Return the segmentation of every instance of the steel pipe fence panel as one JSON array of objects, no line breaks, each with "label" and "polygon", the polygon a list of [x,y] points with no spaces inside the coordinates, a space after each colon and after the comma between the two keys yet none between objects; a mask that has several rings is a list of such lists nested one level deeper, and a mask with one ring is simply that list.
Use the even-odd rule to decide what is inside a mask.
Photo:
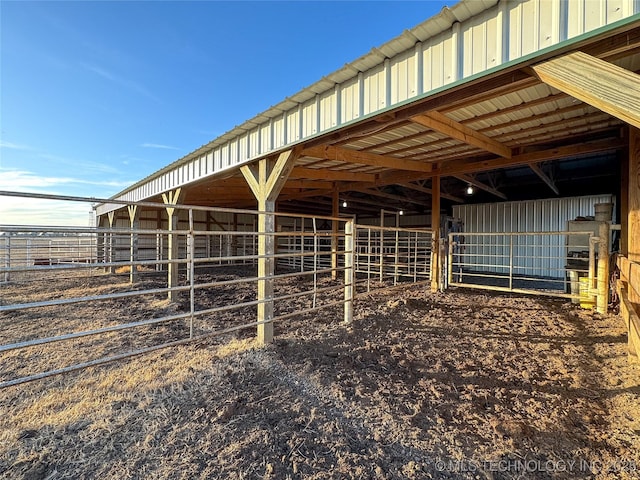
[{"label": "steel pipe fence panel", "polygon": [[431,279],[432,241],[432,232],[428,230],[391,227],[379,227],[367,225],[356,225],[355,272],[360,291],[368,292],[374,289],[387,288],[389,284],[396,285],[400,282],[421,282]]},{"label": "steel pipe fence panel", "polygon": [[[269,234],[254,231],[258,221],[248,222],[246,218],[259,216],[259,212],[243,211],[245,231],[209,230],[197,212],[220,213],[215,208],[175,206],[180,215],[179,230],[164,228],[126,228],[35,226],[0,226],[0,365],[0,388],[101,364],[215,335],[228,333],[329,308],[344,307],[345,319],[349,319],[353,300],[353,228],[351,219],[272,213],[282,225],[306,222],[306,232],[280,230]],[[257,262],[264,258],[273,259],[278,266],[274,274],[263,277],[257,276]],[[258,238],[264,235],[272,236],[277,247],[268,255],[257,255]],[[268,320],[258,319],[256,305],[274,304],[274,316]],[[273,296],[258,298],[257,285],[260,281],[273,282]],[[338,233],[317,228],[335,219],[339,224]],[[171,283],[170,267],[177,269],[176,283]],[[231,209],[219,209],[223,214],[235,215]],[[176,248],[169,249],[170,238],[174,239]],[[337,264],[332,266],[332,256],[338,256]]]},{"label": "steel pipe fence panel", "polygon": [[594,297],[596,284],[594,243],[597,239],[592,232],[556,231],[552,232],[507,232],[495,233],[481,232],[466,232],[450,233],[448,237],[449,250],[447,264],[448,285],[557,296],[575,299],[586,298],[589,302]]}]

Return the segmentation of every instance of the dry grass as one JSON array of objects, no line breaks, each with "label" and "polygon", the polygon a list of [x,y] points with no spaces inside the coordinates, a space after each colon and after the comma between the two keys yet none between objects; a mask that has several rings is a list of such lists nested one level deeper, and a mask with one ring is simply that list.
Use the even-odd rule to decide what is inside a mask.
[{"label": "dry grass", "polygon": [[[414,287],[374,296],[357,301],[353,326],[341,324],[341,311],[332,308],[315,317],[301,316],[276,325],[277,343],[258,349],[250,332],[245,336],[228,336],[161,351],[108,365],[0,391],[0,477],[10,479],[157,478],[179,479],[208,478],[262,479],[311,478],[601,478],[636,478],[640,464],[640,366],[627,364],[625,329],[619,318],[588,313],[560,301],[459,291],[433,295]],[[577,461],[572,470],[498,471],[487,462],[514,462],[520,460],[558,467],[564,462]],[[174,308],[163,299],[151,299],[139,308]],[[244,289],[225,294],[230,299],[246,296]],[[1,357],[3,367],[20,358]],[[131,305],[123,304],[111,307],[131,311]],[[163,331],[167,340],[176,332]]]}]

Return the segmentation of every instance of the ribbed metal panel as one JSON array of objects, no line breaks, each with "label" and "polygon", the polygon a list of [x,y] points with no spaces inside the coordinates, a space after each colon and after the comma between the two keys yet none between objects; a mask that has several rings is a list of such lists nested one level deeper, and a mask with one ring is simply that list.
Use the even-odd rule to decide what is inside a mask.
[{"label": "ribbed metal panel", "polygon": [[[462,221],[464,232],[484,233],[539,232],[559,232],[568,230],[567,222],[579,216],[595,216],[594,205],[598,203],[615,203],[615,197],[611,195],[594,195],[590,196],[471,205],[453,205],[453,217]],[[469,262],[493,266],[495,271],[503,272],[505,268],[504,263],[509,254],[509,237],[495,236],[485,241],[492,246],[489,250],[493,256],[470,256]],[[521,257],[528,257],[531,251],[545,251],[545,248],[554,251],[563,246],[561,236],[531,236],[523,239],[515,249],[514,254]],[[527,258],[526,270],[518,272],[524,275],[545,276],[545,272],[554,271],[564,268],[564,260],[559,258],[534,258]]]},{"label": "ribbed metal panel", "polygon": [[[518,1],[466,0],[449,9],[445,7],[441,13],[342,68],[160,171],[130,187],[114,198],[138,201],[201,179],[258,158],[367,115],[373,114],[471,75],[478,74],[491,68],[632,15],[638,8],[638,0],[524,0]],[[206,169],[193,164],[197,160],[206,162]],[[98,207],[98,214],[106,213],[109,207]]]}]

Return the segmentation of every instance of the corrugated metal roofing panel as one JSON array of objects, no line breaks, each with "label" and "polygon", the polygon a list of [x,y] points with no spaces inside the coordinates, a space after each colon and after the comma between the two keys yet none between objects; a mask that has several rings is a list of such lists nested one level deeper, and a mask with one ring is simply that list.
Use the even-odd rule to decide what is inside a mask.
[{"label": "corrugated metal roofing panel", "polygon": [[[220,149],[221,167],[226,168],[258,158],[306,137],[336,128],[343,123],[384,109],[455,81],[464,76],[481,72],[506,60],[511,60],[579,34],[631,15],[634,10],[634,0],[577,0],[570,2],[558,0],[527,0],[497,4],[497,0],[465,0],[426,21],[299,92],[131,187],[116,197],[135,190],[146,182],[199,156]],[[239,137],[256,128],[270,128],[269,143],[261,133],[259,149],[245,148],[246,156],[241,155],[237,143]],[[311,116],[300,117],[299,105],[312,99],[320,95],[320,106],[315,128]],[[353,81],[361,76],[363,80],[351,90],[334,85]],[[181,186],[173,176],[164,189]],[[145,198],[140,190],[131,194],[131,198],[138,200]],[[343,93],[348,103],[340,101]],[[192,175],[188,181],[199,179]],[[418,38],[422,43],[412,44]]]}]

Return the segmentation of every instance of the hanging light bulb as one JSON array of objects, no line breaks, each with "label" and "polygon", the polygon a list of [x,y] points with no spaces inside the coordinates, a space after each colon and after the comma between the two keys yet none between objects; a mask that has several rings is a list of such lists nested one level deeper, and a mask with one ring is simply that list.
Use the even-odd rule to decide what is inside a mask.
[{"label": "hanging light bulb", "polygon": [[404,215],[404,211],[402,210],[401,209],[398,213],[400,216]]},{"label": "hanging light bulb", "polygon": [[342,206],[343,208],[347,208],[348,204],[346,200],[342,202]]},{"label": "hanging light bulb", "polygon": [[470,184],[469,184],[466,190],[467,195],[472,195],[474,192],[474,187]]}]

